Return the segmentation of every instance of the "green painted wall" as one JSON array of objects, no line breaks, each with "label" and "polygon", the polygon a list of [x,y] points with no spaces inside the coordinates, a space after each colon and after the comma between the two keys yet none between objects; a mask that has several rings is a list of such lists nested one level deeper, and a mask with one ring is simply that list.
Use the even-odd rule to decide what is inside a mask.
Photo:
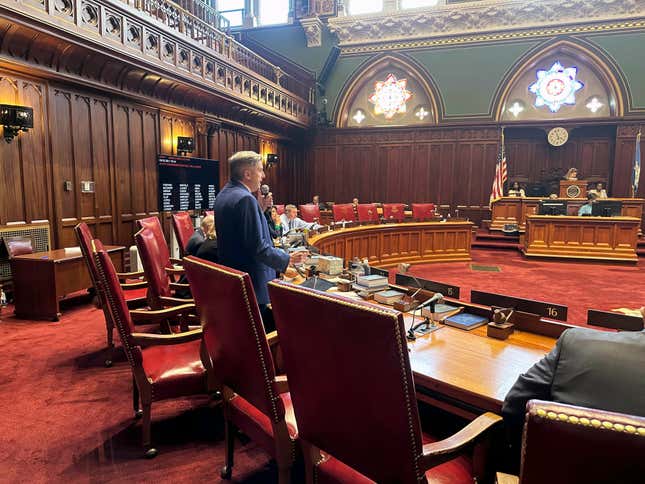
[{"label": "green painted wall", "polygon": [[621,70],[628,85],[632,98],[632,107],[639,108],[645,108],[645,32],[636,32],[617,34],[607,34],[588,36],[587,38],[606,52],[609,56],[613,58]]}]

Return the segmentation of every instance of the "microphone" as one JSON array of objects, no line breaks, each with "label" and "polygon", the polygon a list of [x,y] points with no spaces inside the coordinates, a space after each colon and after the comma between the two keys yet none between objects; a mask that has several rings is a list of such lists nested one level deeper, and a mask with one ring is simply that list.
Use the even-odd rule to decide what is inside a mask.
[{"label": "microphone", "polygon": [[404,274],[406,274],[413,278],[414,281],[417,287],[417,289],[410,297],[413,299],[423,288],[422,284],[420,282],[413,273],[408,273],[410,267],[410,263],[399,263],[397,267],[399,273]]},{"label": "microphone", "polygon": [[437,292],[429,299],[420,304],[416,309],[420,309],[430,305],[431,305],[433,308],[436,303],[440,301],[444,298],[443,294]]},{"label": "microphone", "polygon": [[270,191],[270,187],[266,184],[262,184],[260,188],[260,191],[264,198],[265,196],[265,198],[269,195]]}]

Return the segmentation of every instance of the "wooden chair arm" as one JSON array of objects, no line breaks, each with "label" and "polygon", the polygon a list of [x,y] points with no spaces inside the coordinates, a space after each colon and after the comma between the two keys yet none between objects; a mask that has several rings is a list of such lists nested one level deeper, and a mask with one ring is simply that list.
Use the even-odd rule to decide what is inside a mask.
[{"label": "wooden chair arm", "polygon": [[166,273],[167,274],[171,276],[176,275],[180,276],[184,274],[184,269],[182,268],[169,267],[165,267],[164,269]]},{"label": "wooden chair arm", "polygon": [[165,305],[170,306],[174,306],[188,304],[193,304],[194,306],[194,299],[184,299],[164,296],[160,296],[159,299]]},{"label": "wooden chair arm", "polygon": [[137,297],[139,298],[135,298],[127,300],[126,302],[128,309],[132,310],[137,309],[143,308],[148,306],[148,302],[146,297]]},{"label": "wooden chair arm", "polygon": [[189,289],[190,287],[191,286],[187,283],[184,283],[170,282],[169,285],[170,288],[175,290],[180,289]]},{"label": "wooden chair arm", "polygon": [[144,278],[146,274],[142,271],[136,271],[134,272],[121,272],[117,273],[117,276],[119,280],[126,279],[137,279]]},{"label": "wooden chair arm", "polygon": [[279,343],[279,338],[276,330],[274,330],[266,335],[267,340],[269,347],[273,347],[278,345]]},{"label": "wooden chair arm", "polygon": [[162,321],[171,318],[175,318],[182,315],[186,315],[195,309],[195,304],[184,304],[180,306],[176,306],[159,310],[134,310],[130,311],[131,318],[135,324],[145,322],[149,323]]},{"label": "wooden chair arm", "polygon": [[423,455],[421,461],[422,469],[428,469],[453,458],[466,447],[476,443],[476,441],[486,437],[487,432],[502,424],[502,417],[490,412],[488,412],[480,416],[458,432],[447,438],[440,441],[423,445]]},{"label": "wooden chair arm", "polygon": [[169,259],[172,264],[175,265],[183,265],[183,259],[179,258],[175,258],[171,257]]},{"label": "wooden chair arm", "polygon": [[519,477],[517,476],[512,475],[499,472],[497,472],[496,477],[496,484],[519,484]]},{"label": "wooden chair arm", "polygon": [[202,331],[201,328],[181,333],[165,334],[139,333],[131,333],[130,337],[132,344],[144,347],[159,345],[171,345],[185,343],[201,339],[202,335]]},{"label": "wooden chair arm", "polygon": [[289,388],[288,384],[287,375],[277,375],[274,380],[274,385],[275,391],[279,394],[281,394],[289,392]]},{"label": "wooden chair arm", "polygon": [[146,281],[139,281],[141,282],[127,283],[120,283],[121,288],[124,290],[131,290],[136,289],[147,288],[148,286],[148,282]]}]

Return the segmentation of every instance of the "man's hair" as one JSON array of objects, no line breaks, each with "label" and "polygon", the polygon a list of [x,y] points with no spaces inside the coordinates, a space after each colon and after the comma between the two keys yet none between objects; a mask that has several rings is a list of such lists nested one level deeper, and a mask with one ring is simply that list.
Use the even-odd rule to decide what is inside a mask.
[{"label": "man's hair", "polygon": [[253,167],[262,161],[262,156],[254,151],[241,151],[232,155],[228,160],[231,180],[240,181],[243,177],[243,170],[248,169]]},{"label": "man's hair", "polygon": [[296,206],[292,204],[289,204],[285,206],[285,212],[294,209],[292,210],[297,210],[297,208]]},{"label": "man's hair", "polygon": [[591,201],[596,200],[598,196],[596,193],[590,192],[587,195],[588,200]]}]

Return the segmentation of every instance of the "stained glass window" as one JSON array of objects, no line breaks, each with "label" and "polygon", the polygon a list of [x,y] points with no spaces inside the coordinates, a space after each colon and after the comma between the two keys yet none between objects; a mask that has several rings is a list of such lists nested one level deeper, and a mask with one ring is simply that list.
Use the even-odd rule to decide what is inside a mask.
[{"label": "stained glass window", "polygon": [[585,85],[577,79],[576,81],[577,67],[572,67],[564,68],[560,63],[556,61],[549,70],[538,70],[536,75],[537,81],[529,86],[529,91],[536,95],[535,104],[536,107],[547,105],[552,112],[556,112],[564,105],[575,105],[575,93]]},{"label": "stained glass window", "polygon": [[379,81],[375,83],[375,88],[373,94],[369,97],[369,101],[374,105],[374,112],[376,115],[383,114],[386,119],[391,119],[396,113],[405,113],[407,109],[407,101],[412,97],[412,93],[406,89],[407,83],[407,79],[398,80],[394,74],[388,74],[386,81]]}]

